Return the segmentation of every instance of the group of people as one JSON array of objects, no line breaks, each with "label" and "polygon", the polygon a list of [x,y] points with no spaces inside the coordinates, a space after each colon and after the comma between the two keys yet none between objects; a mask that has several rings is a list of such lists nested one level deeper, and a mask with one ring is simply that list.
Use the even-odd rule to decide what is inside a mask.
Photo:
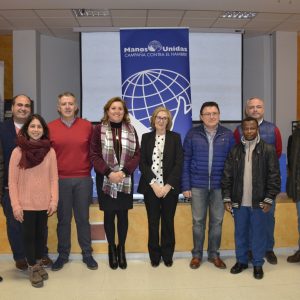
[{"label": "group of people", "polygon": [[[162,260],[166,267],[172,267],[175,244],[174,219],[179,193],[191,199],[194,244],[190,266],[193,270],[199,268],[202,262],[207,214],[209,210],[208,260],[218,268],[225,269],[226,265],[219,255],[224,209],[232,213],[235,225],[236,264],[231,268],[231,273],[236,274],[247,268],[250,261],[253,265],[253,276],[258,279],[263,278],[264,256],[272,264],[278,263],[274,251],[275,199],[280,190],[280,176],[278,159],[282,150],[280,132],[275,125],[264,120],[264,102],[259,98],[250,98],[246,104],[246,117],[234,133],[220,124],[220,111],[217,102],[205,102],[200,109],[201,124],[188,131],[182,146],[180,134],[172,132],[172,116],[170,111],[163,106],[155,108],[151,117],[152,131],[143,135],[140,146],[135,128],[131,125],[128,110],[124,101],[118,97],[111,98],[104,107],[103,119],[94,128],[90,122],[78,117],[78,108],[75,96],[68,91],[58,96],[57,109],[60,117],[47,125],[42,117],[31,112],[32,102],[27,95],[17,95],[12,102],[12,118],[0,124],[0,197],[7,223],[7,234],[17,269],[29,270],[29,278],[33,287],[41,287],[49,277],[45,267],[51,267],[52,271],[59,271],[68,261],[71,248],[71,222],[73,214],[76,224],[78,241],[82,251],[82,260],[90,270],[95,270],[99,267],[92,255],[89,207],[92,201],[92,182],[90,171],[93,166],[96,173],[96,184],[100,208],[104,213],[104,227],[108,244],[109,265],[111,269],[127,269],[125,245],[128,228],[128,210],[133,208],[133,174],[138,165],[141,172],[138,192],[143,194],[148,218],[148,249],[152,267],[158,267]],[[291,190],[290,195],[298,202],[300,198],[297,188],[299,172],[296,166],[299,161],[298,145],[300,134],[300,128],[290,143]],[[53,263],[48,255],[47,240],[48,235],[47,218],[57,211],[58,258]],[[300,250],[287,260],[293,262],[300,261]],[[300,220],[300,207],[297,202],[298,216]]]}]

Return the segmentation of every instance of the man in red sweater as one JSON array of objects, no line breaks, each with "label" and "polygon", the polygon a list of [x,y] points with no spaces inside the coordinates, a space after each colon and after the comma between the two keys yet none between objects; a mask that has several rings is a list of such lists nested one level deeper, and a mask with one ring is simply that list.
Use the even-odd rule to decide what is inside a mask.
[{"label": "man in red sweater", "polygon": [[71,92],[66,92],[58,95],[58,103],[57,107],[60,117],[48,124],[50,133],[50,138],[52,145],[56,152],[57,157],[59,180],[59,198],[57,214],[58,220],[57,230],[58,240],[58,250],[59,256],[52,266],[52,271],[57,271],[63,268],[64,264],[67,263],[71,248],[71,223],[73,211],[76,223],[78,241],[82,251],[83,261],[89,269],[96,270],[99,266],[92,256],[91,235],[89,220],[89,206],[92,200],[92,180],[90,175],[91,167],[89,156],[89,146],[93,128],[91,123],[81,118],[77,117],[78,109],[75,96]]}]

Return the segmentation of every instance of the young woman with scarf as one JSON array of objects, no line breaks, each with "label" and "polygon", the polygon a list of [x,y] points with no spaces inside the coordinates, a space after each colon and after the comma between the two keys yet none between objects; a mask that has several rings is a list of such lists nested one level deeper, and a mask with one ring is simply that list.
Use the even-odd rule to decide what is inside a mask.
[{"label": "young woman with scarf", "polygon": [[[90,153],[92,162],[96,173],[96,181],[98,197],[100,209],[104,211],[104,226],[106,235],[108,242],[109,264],[112,269],[117,269],[118,265],[122,269],[126,269],[127,265],[125,253],[125,244],[128,228],[128,210],[133,208],[133,173],[139,163],[140,153],[138,139],[135,129],[130,123],[128,112],[125,102],[120,97],[114,97],[108,101],[104,107],[104,115],[100,124],[95,127],[91,141]],[[117,217],[118,247],[116,247],[115,238],[115,218]]]},{"label": "young woman with scarf", "polygon": [[48,279],[48,274],[43,268],[41,260],[47,237],[45,236],[48,217],[52,215],[57,209],[58,197],[58,177],[56,156],[55,152],[51,146],[48,136],[48,128],[46,123],[42,117],[37,114],[33,114],[28,119],[20,130],[17,139],[17,146],[12,153],[9,166],[9,192],[14,216],[16,220],[22,223],[23,227],[24,244],[26,257],[29,267],[29,278],[33,287],[42,287],[44,280]]}]

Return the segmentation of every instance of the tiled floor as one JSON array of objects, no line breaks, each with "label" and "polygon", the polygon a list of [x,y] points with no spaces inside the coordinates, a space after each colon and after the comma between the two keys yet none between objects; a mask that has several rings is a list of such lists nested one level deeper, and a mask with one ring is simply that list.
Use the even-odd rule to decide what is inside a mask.
[{"label": "tiled floor", "polygon": [[0,273],[4,279],[0,286],[0,300],[7,300],[23,299],[28,300],[37,299],[48,300],[72,299],[80,300],[99,299],[108,300],[113,299],[130,300],[139,299],[144,300],[153,299],[157,300],[164,299],[183,299],[232,300],[236,299],[243,300],[270,300],[300,300],[300,263],[290,264],[286,262],[286,257],[292,253],[291,249],[278,251],[279,264],[274,266],[267,263],[264,264],[265,277],[261,280],[254,279],[252,275],[252,267],[237,275],[232,275],[229,271],[236,259],[232,256],[223,256],[227,266],[227,270],[219,270],[205,259],[199,270],[191,270],[189,266],[190,254],[176,254],[173,267],[167,268],[162,264],[157,268],[152,268],[146,255],[128,254],[128,270],[110,270],[105,254],[95,256],[99,264],[99,269],[95,271],[88,270],[81,261],[79,256],[72,256],[70,261],[62,270],[55,272],[49,271],[49,280],[45,282],[44,287],[39,289],[30,286],[27,273],[16,270],[10,257],[4,255],[0,256]]}]

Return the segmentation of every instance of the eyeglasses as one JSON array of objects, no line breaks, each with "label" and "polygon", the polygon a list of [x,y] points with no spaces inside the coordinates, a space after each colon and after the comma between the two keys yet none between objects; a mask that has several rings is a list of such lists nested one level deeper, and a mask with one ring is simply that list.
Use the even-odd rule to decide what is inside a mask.
[{"label": "eyeglasses", "polygon": [[214,112],[210,113],[203,113],[202,116],[209,117],[215,117],[219,115],[219,113],[217,112]]},{"label": "eyeglasses", "polygon": [[165,117],[156,116],[156,120],[159,121],[163,121],[164,122],[168,120],[168,119],[169,118]]}]

